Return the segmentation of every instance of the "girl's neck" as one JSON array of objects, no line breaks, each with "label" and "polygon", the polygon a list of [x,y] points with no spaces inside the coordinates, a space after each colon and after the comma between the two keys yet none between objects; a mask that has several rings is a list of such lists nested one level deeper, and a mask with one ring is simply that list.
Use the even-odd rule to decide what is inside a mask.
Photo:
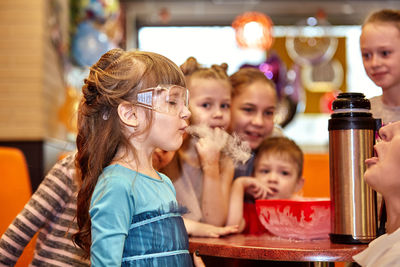
[{"label": "girl's neck", "polygon": [[181,159],[185,162],[192,166],[199,167],[200,165],[199,157],[195,145],[197,141],[193,137],[189,136],[190,137],[186,138],[178,152]]},{"label": "girl's neck", "polygon": [[125,150],[120,149],[117,153],[114,159],[111,163],[112,164],[118,164],[125,167],[156,179],[160,179],[160,178],[157,173],[154,169],[152,165],[152,161],[151,154],[149,156],[148,153],[142,152],[145,150],[138,150],[137,159],[134,156],[132,152],[126,152],[125,154]]},{"label": "girl's neck", "polygon": [[392,233],[397,230],[400,226],[400,201],[397,197],[395,200],[391,199],[387,201],[385,199],[387,214],[387,219],[386,228],[388,234]]},{"label": "girl's neck", "polygon": [[397,86],[396,86],[383,90],[382,99],[382,100],[385,105],[393,107],[400,106],[400,84]]}]

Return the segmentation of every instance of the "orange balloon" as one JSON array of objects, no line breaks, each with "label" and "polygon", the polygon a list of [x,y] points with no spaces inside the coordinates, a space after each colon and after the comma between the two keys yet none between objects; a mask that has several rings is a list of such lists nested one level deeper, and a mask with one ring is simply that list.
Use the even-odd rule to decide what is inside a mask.
[{"label": "orange balloon", "polygon": [[79,104],[80,99],[80,95],[76,89],[72,87],[69,86],[65,88],[65,101],[58,111],[58,116],[59,120],[63,123],[69,132],[73,133],[77,133],[77,112]]}]

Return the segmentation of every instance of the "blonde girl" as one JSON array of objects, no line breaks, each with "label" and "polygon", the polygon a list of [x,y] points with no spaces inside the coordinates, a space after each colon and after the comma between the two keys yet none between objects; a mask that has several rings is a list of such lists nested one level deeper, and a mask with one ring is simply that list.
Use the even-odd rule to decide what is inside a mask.
[{"label": "blonde girl", "polygon": [[371,105],[371,111],[375,118],[381,118],[384,124],[400,120],[400,10],[389,10],[385,9],[372,13],[365,21],[362,28],[362,33],[360,39],[360,45],[364,68],[369,78],[378,86],[382,88],[382,95],[377,96],[370,99]]},{"label": "blonde girl", "polygon": [[227,131],[230,121],[231,88],[226,70],[226,65],[219,66],[215,65],[209,68],[202,68],[194,57],[190,57],[181,67],[186,77],[190,95],[189,108],[192,114],[191,125],[206,127],[209,131],[207,137],[201,136],[196,137],[188,136],[170,164],[163,171],[172,179],[177,192],[177,198],[179,203],[187,207],[189,212],[185,214],[185,218],[218,226],[225,226],[228,206],[230,188],[233,176],[233,162],[221,152],[221,143],[226,142]]}]

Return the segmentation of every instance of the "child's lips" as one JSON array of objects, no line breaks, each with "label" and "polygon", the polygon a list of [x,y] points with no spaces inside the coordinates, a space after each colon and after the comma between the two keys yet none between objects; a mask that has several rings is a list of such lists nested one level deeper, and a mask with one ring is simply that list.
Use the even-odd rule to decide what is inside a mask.
[{"label": "child's lips", "polygon": [[254,139],[255,140],[262,138],[263,135],[259,133],[255,132],[246,131],[245,133],[248,138],[252,140]]},{"label": "child's lips", "polygon": [[268,193],[267,196],[267,198],[271,198],[273,197],[279,192],[277,188],[271,187],[269,187],[270,191],[272,191],[272,193]]},{"label": "child's lips", "polygon": [[371,76],[377,79],[379,79],[385,76],[386,74],[386,72],[379,72],[375,73],[372,73]]},{"label": "child's lips", "polygon": [[376,164],[377,164],[378,160],[379,161],[378,157],[373,157],[369,158],[365,160],[365,164],[367,165],[367,168],[369,168]]},{"label": "child's lips", "polygon": [[179,132],[186,133],[186,129],[188,126],[187,125],[182,127],[178,130],[181,131]]}]

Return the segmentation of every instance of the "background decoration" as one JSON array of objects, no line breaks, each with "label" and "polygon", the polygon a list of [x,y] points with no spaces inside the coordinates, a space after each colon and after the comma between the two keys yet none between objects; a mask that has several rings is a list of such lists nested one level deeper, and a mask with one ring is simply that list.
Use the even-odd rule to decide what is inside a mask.
[{"label": "background decoration", "polygon": [[322,93],[327,92],[331,92],[335,90],[339,90],[343,82],[344,78],[343,68],[340,62],[336,59],[332,59],[332,60],[318,64],[311,65],[311,64],[303,66],[302,72],[301,74],[303,83],[307,89],[312,92]]},{"label": "background decoration", "polygon": [[75,138],[76,130],[76,114],[81,94],[81,90],[84,79],[89,74],[89,66],[93,65],[104,53],[111,49],[119,46],[124,36],[124,32],[120,7],[119,0],[70,0],[70,33],[69,56],[65,62],[64,70],[65,92],[65,97],[63,102],[58,111],[58,119],[65,127],[68,132],[68,137],[72,142]]},{"label": "background decoration", "polygon": [[239,46],[243,48],[251,48],[267,50],[272,46],[273,41],[273,37],[272,28],[273,24],[270,18],[264,14],[259,12],[246,12],[236,17],[231,26],[235,29],[236,35],[236,40]]},{"label": "background decoration", "polygon": [[285,45],[288,53],[292,60],[301,65],[314,64],[319,64],[330,60],[335,53],[337,48],[338,42],[337,38],[330,36],[326,26],[331,26],[326,19],[325,11],[319,10],[315,17],[309,17],[296,23],[298,27],[290,31],[288,31]]},{"label": "background decoration", "polygon": [[159,16],[159,20],[160,18],[161,23],[165,25],[168,24],[171,18],[171,14],[168,8],[164,7],[160,9],[158,14]]},{"label": "background decoration", "polygon": [[65,101],[58,111],[58,117],[59,119],[64,125],[68,131],[68,132],[76,134],[77,132],[77,118],[76,114],[78,107],[80,98],[80,94],[78,93],[77,89],[69,86],[65,88]]},{"label": "background decoration", "polygon": [[112,17],[117,17],[120,11],[120,5],[118,0],[80,0],[81,17],[82,16],[90,20],[94,20],[101,24],[105,23],[108,20],[114,18]]},{"label": "background decoration", "polygon": [[337,90],[333,90],[325,93],[323,95],[320,99],[320,111],[323,113],[332,113],[332,103],[337,97],[341,91]]},{"label": "background decoration", "polygon": [[346,91],[346,37],[339,37],[331,31],[330,25],[323,10],[319,10],[315,17],[309,17],[299,21],[295,27],[290,27],[286,33],[286,38],[275,38],[274,44],[271,49],[276,49],[284,61],[290,68],[289,73],[296,68],[298,84],[305,90],[300,90],[298,112],[311,113],[330,113],[327,107],[330,97],[338,91]]},{"label": "background decoration", "polygon": [[113,48],[117,47],[122,38],[122,27],[119,20],[120,14],[120,6],[118,0],[72,0],[71,5],[71,22],[74,23],[72,35],[72,41],[71,50],[72,58],[77,65],[82,66],[90,66],[95,63],[102,54]]},{"label": "background decoration", "polygon": [[285,65],[280,58],[278,54],[273,51],[268,55],[268,56],[265,62],[261,63],[258,67],[266,76],[267,78],[271,80],[275,83],[278,96],[280,98],[285,94],[284,89],[286,85],[287,81],[286,74],[286,67]]},{"label": "background decoration", "polygon": [[278,103],[274,120],[278,124],[282,127],[285,127],[294,117],[298,109],[299,97],[301,89],[299,79],[300,81],[300,77],[299,73],[292,70],[291,72],[287,73],[286,66],[279,56],[276,52],[272,51],[269,55],[265,61],[258,65],[245,64],[240,67],[250,67],[257,68],[263,72],[267,78],[273,81],[275,85],[278,97]]},{"label": "background decoration", "polygon": [[289,56],[297,63],[301,65],[313,64],[317,64],[325,62],[330,60],[336,51],[337,47],[337,39],[333,37],[320,37],[288,36],[286,39],[286,46]]},{"label": "background decoration", "polygon": [[102,54],[115,47],[110,41],[107,35],[95,28],[93,22],[89,21],[84,21],[78,25],[77,31],[73,39],[72,46],[72,54],[74,59],[78,65],[83,66],[91,66],[100,58]]},{"label": "background decoration", "polygon": [[305,99],[304,90],[302,86],[300,72],[300,67],[295,63],[290,69],[285,72],[285,85],[282,90],[283,92],[277,107],[274,120],[275,122],[284,127],[292,121],[297,113],[302,113],[304,110],[304,105]]}]

